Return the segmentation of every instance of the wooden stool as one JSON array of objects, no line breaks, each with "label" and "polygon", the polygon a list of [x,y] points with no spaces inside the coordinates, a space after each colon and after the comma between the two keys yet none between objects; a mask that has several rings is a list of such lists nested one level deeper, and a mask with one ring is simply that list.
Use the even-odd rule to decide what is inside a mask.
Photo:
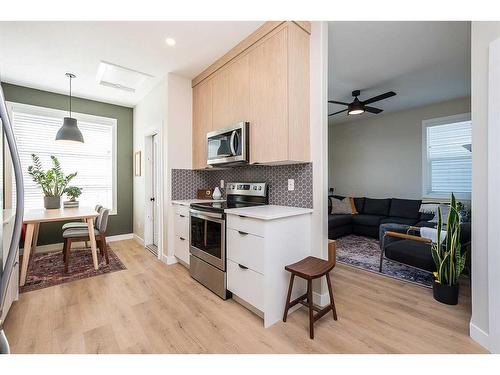
[{"label": "wooden stool", "polygon": [[[334,240],[329,240],[328,251],[328,261],[318,258],[310,256],[296,263],[286,266],[285,269],[291,273],[289,288],[283,317],[283,321],[286,322],[289,309],[299,303],[309,308],[310,339],[314,339],[314,330],[313,325],[315,321],[319,319],[330,311],[332,311],[334,320],[337,320],[337,316],[329,273],[335,266],[336,262],[336,244]],[[312,295],[312,281],[323,276],[326,277],[330,298],[330,304],[321,310],[319,307],[314,306]],[[297,276],[307,280],[307,293],[290,302],[293,286],[294,276]],[[307,298],[307,302],[303,301]],[[313,314],[316,310],[316,315]]]}]

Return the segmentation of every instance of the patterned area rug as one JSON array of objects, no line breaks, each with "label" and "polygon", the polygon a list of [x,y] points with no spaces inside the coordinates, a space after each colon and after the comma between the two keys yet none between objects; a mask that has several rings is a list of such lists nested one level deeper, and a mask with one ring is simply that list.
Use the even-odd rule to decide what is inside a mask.
[{"label": "patterned area rug", "polygon": [[116,254],[115,254],[108,245],[108,253],[110,262],[108,266],[103,258],[102,260],[98,250],[99,269],[95,270],[93,266],[92,256],[90,248],[74,250],[70,253],[69,270],[66,274],[64,270],[64,264],[62,251],[42,254],[36,254],[32,260],[25,286],[20,288],[20,292],[23,293],[65,283],[73,281],[96,276],[126,269],[126,268]]},{"label": "patterned area rug", "polygon": [[[349,235],[336,240],[337,248],[337,260],[342,263],[359,268],[380,274],[379,272],[380,252],[379,241],[376,239],[354,235]],[[382,274],[389,277],[411,282],[428,287],[432,287],[432,274],[427,272],[416,269],[384,258],[383,269]]]}]

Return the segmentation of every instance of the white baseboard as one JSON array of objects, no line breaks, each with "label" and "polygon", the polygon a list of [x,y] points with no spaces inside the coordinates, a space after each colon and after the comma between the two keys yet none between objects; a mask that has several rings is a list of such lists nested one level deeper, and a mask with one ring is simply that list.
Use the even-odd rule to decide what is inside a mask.
[{"label": "white baseboard", "polygon": [[140,243],[143,247],[145,243],[144,239],[134,233],[133,235],[133,239]]},{"label": "white baseboard", "polygon": [[[58,243],[37,246],[36,251],[38,253],[42,253],[60,251],[63,249],[63,243],[62,242]],[[112,242],[133,239],[135,234],[131,233],[127,233],[129,234],[123,234],[105,237],[107,242]],[[83,247],[84,245],[84,241],[76,243],[80,245],[78,245],[73,247],[74,248]]]},{"label": "white baseboard", "polygon": [[315,292],[313,292],[313,303],[317,305],[322,307],[327,306],[330,302],[329,294],[327,293],[322,294]]},{"label": "white baseboard", "polygon": [[480,345],[489,350],[490,350],[489,341],[489,334],[484,331],[471,322],[470,325],[470,337]]},{"label": "white baseboard", "polygon": [[174,256],[166,256],[162,257],[166,260],[164,260],[166,264],[170,265],[172,264],[176,264],[178,261],[176,257]]}]

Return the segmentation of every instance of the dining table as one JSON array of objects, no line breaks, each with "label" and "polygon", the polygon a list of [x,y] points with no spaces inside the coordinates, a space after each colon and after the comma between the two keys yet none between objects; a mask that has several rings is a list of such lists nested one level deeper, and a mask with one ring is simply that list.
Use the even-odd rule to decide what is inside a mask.
[{"label": "dining table", "polygon": [[92,207],[75,207],[73,208],[45,209],[30,209],[25,211],[23,221],[26,226],[26,230],[24,244],[24,249],[22,259],[20,282],[20,286],[25,286],[29,265],[30,255],[34,256],[36,249],[39,231],[41,223],[56,222],[63,222],[72,220],[77,221],[84,221],[87,223],[91,248],[94,269],[98,269],[97,249],[94,228],[94,219],[100,214]]}]

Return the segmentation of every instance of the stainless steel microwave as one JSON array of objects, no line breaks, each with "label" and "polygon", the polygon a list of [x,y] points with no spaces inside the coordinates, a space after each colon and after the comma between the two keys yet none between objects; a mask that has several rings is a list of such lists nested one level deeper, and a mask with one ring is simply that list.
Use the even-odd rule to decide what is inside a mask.
[{"label": "stainless steel microwave", "polygon": [[208,149],[207,162],[208,165],[219,165],[244,164],[249,162],[249,122],[241,122],[231,127],[210,132],[207,135],[207,151]]}]

